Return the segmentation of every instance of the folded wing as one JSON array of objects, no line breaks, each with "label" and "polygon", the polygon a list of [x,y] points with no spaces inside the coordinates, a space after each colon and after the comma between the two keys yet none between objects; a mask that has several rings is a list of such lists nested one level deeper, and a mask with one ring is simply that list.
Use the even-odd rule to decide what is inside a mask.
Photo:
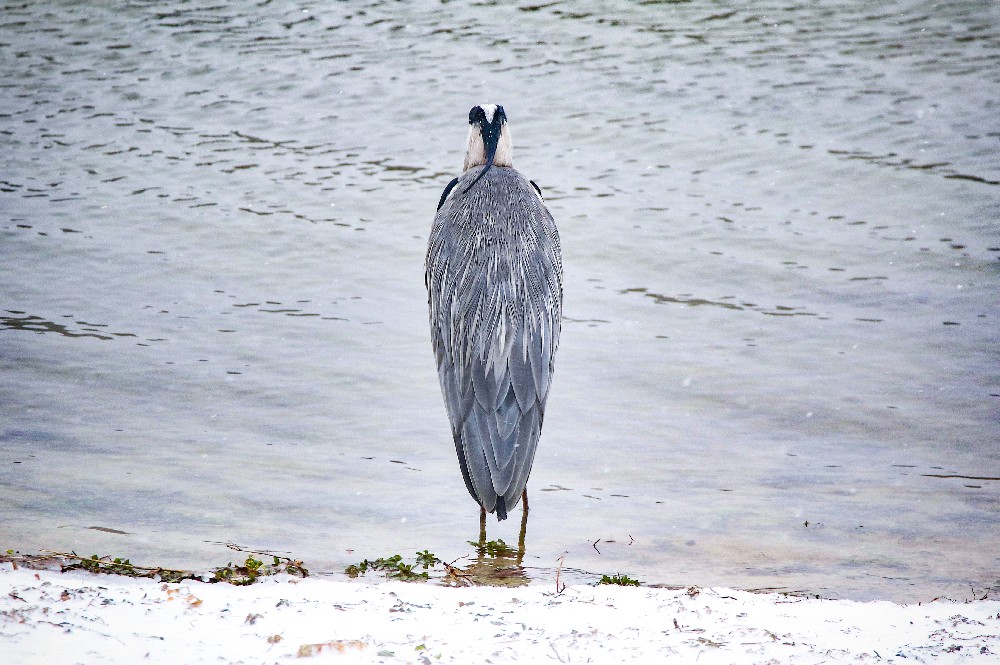
[{"label": "folded wing", "polygon": [[463,475],[470,493],[486,509],[504,520],[508,508],[517,502],[527,482],[541,430],[561,324],[562,296],[562,268],[558,234],[551,216],[533,186],[513,168],[492,168],[470,192],[463,192],[465,182],[478,176],[476,168],[465,173],[443,196],[432,228],[426,267],[432,338],[441,384]]}]

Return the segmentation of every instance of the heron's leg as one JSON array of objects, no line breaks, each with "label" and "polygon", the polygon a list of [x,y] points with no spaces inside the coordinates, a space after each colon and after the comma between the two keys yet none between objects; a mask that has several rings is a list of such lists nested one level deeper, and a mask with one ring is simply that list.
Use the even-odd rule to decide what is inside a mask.
[{"label": "heron's leg", "polygon": [[525,539],[528,514],[528,506],[527,489],[525,488],[522,495],[522,506],[523,506],[521,523],[518,544],[518,550],[516,563],[519,567],[522,562],[525,551]]},{"label": "heron's leg", "polygon": [[479,544],[479,549],[484,550],[486,542],[486,516],[487,514],[485,508],[481,506],[480,517]]}]

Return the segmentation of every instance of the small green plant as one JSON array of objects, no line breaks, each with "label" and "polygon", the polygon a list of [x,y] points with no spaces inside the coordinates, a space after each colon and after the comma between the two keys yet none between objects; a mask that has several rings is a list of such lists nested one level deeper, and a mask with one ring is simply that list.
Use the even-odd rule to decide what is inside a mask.
[{"label": "small green plant", "polygon": [[640,586],[640,582],[638,580],[631,578],[626,575],[618,574],[612,575],[614,576],[603,575],[598,584],[603,584],[625,586]]},{"label": "small green plant", "polygon": [[212,582],[224,582],[239,586],[249,585],[254,583],[261,577],[282,573],[303,577],[308,576],[308,570],[303,567],[301,561],[276,556],[272,556],[272,564],[266,564],[261,560],[255,558],[251,552],[242,565],[236,566],[231,562],[226,566],[218,568],[213,571]]},{"label": "small green plant", "polygon": [[142,576],[130,562],[128,559],[104,557],[99,557],[95,554],[88,558],[79,558],[78,567],[93,573],[102,573],[136,577]]},{"label": "small green plant", "polygon": [[498,539],[482,543],[474,541],[468,541],[470,545],[476,546],[477,552],[481,555],[487,555],[493,558],[508,558],[516,555],[517,551],[510,547],[502,539]]},{"label": "small green plant", "polygon": [[[0,554],[0,559],[31,567],[42,567],[57,564],[63,572],[74,570],[84,570],[94,573],[118,575],[137,578],[159,578],[161,582],[175,583],[187,580],[203,581],[203,574],[182,570],[134,565],[127,558],[92,555],[88,557],[78,555],[74,552],[67,553],[45,550],[39,555],[21,555],[9,549],[6,554]],[[308,571],[303,565],[302,561],[284,557],[272,556],[273,562],[269,565],[253,556],[260,552],[251,552],[243,564],[235,567],[232,562],[225,566],[214,570],[209,582],[226,582],[238,585],[248,585],[263,576],[285,573],[300,577],[308,577]],[[243,552],[243,548],[233,547]]]},{"label": "small green plant", "polygon": [[416,554],[416,563],[424,568],[425,570],[434,566],[442,562],[436,556],[425,549],[424,551],[418,552]]},{"label": "small green plant", "polygon": [[252,555],[247,558],[243,566],[234,566],[231,561],[225,566],[218,568],[213,571],[212,582],[224,582],[239,586],[248,585],[254,583],[258,576],[257,570],[262,563],[258,560],[253,559]]},{"label": "small green plant", "polygon": [[279,557],[275,556],[273,558],[273,565],[276,569],[280,568],[279,572],[283,572],[293,576],[304,577],[308,577],[308,570],[303,566],[303,562],[299,560],[286,559],[282,562]]},{"label": "small green plant", "polygon": [[[357,564],[351,564],[345,568],[345,573],[352,578],[366,574],[370,570],[383,572],[388,578],[409,581],[428,580],[430,575],[426,570],[442,562],[437,557],[428,551],[416,552],[416,562],[412,564],[404,562],[402,556],[397,554],[389,557],[372,560],[366,559]],[[423,571],[418,571],[419,567],[423,567]]]},{"label": "small green plant", "polygon": [[101,572],[103,564],[102,560],[95,554],[88,559],[82,557],[79,561],[79,567],[89,572],[96,573]]},{"label": "small green plant", "polygon": [[52,552],[62,561],[69,561],[61,564],[61,568],[63,572],[80,569],[95,573],[118,575],[136,578],[148,578],[159,577],[162,582],[177,582],[188,579],[199,579],[193,572],[155,567],[138,566],[131,564],[130,560],[117,557],[91,555],[89,558],[77,555],[75,552],[67,553]]}]

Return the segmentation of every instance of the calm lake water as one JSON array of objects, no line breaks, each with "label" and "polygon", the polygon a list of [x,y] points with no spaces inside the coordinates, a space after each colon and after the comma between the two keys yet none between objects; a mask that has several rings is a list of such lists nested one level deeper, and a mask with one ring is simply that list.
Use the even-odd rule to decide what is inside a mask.
[{"label": "calm lake water", "polygon": [[[1000,4],[993,2],[730,3],[698,0],[637,3],[357,3],[59,2],[7,3],[0,14],[0,548],[125,555],[134,562],[204,568],[239,557],[224,544],[291,553],[316,572],[335,572],[360,559],[427,549],[448,560],[470,554],[479,514],[462,483],[430,351],[422,262],[437,197],[462,165],[468,108],[479,102],[503,103],[514,135],[516,167],[540,184],[563,235],[566,317],[545,426],[532,477],[526,564],[534,582],[551,584],[561,555],[572,582],[621,571],[649,583],[771,588],[858,599],[969,598],[1000,587]],[[488,534],[516,541],[519,512]]]}]

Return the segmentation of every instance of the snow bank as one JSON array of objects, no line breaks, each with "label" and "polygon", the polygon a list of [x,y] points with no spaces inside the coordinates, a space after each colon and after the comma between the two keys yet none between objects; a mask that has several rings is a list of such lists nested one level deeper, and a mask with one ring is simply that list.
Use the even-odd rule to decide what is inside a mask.
[{"label": "snow bank", "polygon": [[171,584],[115,576],[18,569],[0,564],[0,661],[17,665],[95,663],[416,663],[594,662],[803,663],[835,662],[934,663],[969,662],[1000,663],[1000,601],[942,602],[905,606],[884,602],[864,603],[810,599],[718,589],[680,591],[649,588],[573,586],[557,594],[553,585],[516,588],[449,588],[427,584],[351,582],[326,579],[269,578],[248,587],[190,582]]}]

